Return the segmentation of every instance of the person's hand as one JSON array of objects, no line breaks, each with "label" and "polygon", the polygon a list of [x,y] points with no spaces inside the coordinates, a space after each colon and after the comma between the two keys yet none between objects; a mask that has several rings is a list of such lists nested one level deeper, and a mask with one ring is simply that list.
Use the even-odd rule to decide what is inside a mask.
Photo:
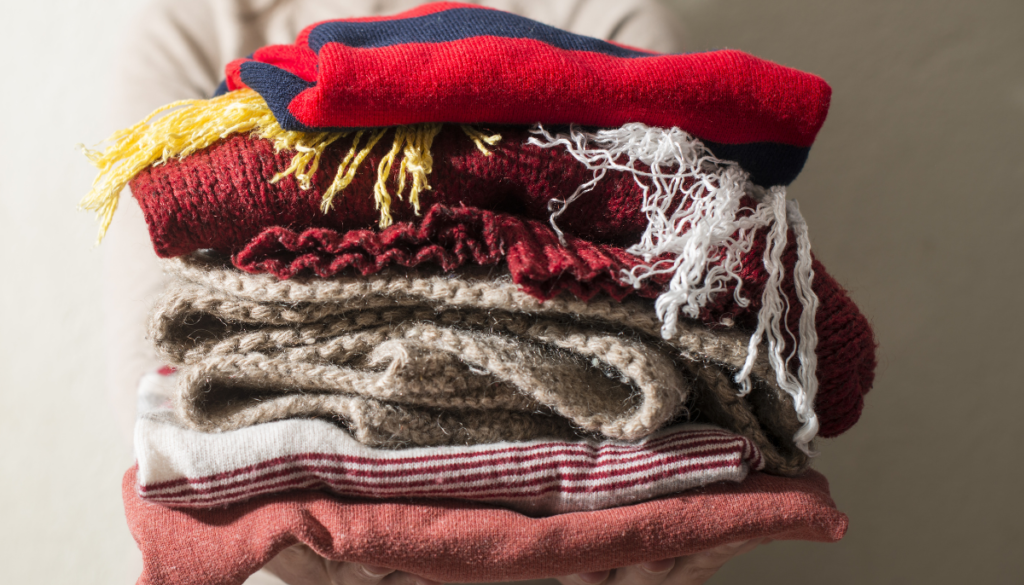
[{"label": "person's hand", "polygon": [[704,583],[714,575],[726,562],[737,555],[742,554],[770,541],[766,538],[727,544],[692,555],[670,559],[659,560],[603,572],[577,574],[556,578],[562,585],[699,585]]},{"label": "person's hand", "polygon": [[[704,583],[730,559],[771,541],[768,539],[757,539],[749,541],[727,544],[693,555],[644,563],[608,571],[570,575],[556,578],[562,585],[699,585]],[[356,563],[338,562],[324,559],[304,545],[295,545],[279,553],[264,568],[289,585],[440,585],[438,582],[400,571]]]},{"label": "person's hand", "polygon": [[265,570],[269,571],[289,585],[440,585],[438,582],[400,571],[356,563],[332,561],[319,556],[307,546],[299,544],[285,549],[264,566]]}]

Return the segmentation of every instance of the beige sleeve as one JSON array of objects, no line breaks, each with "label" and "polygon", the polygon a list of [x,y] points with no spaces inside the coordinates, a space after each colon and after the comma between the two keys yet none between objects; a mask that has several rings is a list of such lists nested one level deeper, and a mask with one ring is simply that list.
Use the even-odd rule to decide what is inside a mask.
[{"label": "beige sleeve", "polygon": [[[156,0],[145,7],[128,31],[116,66],[109,118],[112,130],[132,125],[155,108],[179,99],[200,98],[210,95],[220,81],[225,64],[266,44],[290,43],[304,26],[325,19],[400,12],[423,3],[419,0]],[[134,421],[136,383],[144,373],[161,365],[144,335],[150,306],[165,284],[139,208],[126,192],[106,239],[102,244],[109,395],[126,438],[130,439]],[[684,39],[682,25],[671,10],[655,0],[475,0],[479,4],[509,11],[567,30],[661,52],[682,52]]]},{"label": "beige sleeve", "polygon": [[[462,0],[463,2],[483,5],[518,14],[569,31],[664,53],[678,53],[685,50],[685,33],[680,20],[673,10],[658,0]],[[267,13],[262,24],[267,43],[291,43],[298,31],[308,24],[327,19],[376,14],[394,14],[424,3],[420,0],[292,0],[280,4],[276,9]]]},{"label": "beige sleeve", "polygon": [[[185,98],[201,97],[216,84],[218,50],[210,3],[194,0],[150,3],[138,16],[127,32],[115,66],[113,90],[108,98],[110,129],[115,130],[133,124],[160,105]],[[130,441],[134,424],[137,383],[143,374],[162,365],[144,336],[148,313],[154,299],[166,284],[150,242],[140,209],[126,190],[101,248],[103,257],[104,317],[107,353],[107,390],[123,435]]]},{"label": "beige sleeve", "polygon": [[574,8],[565,20],[548,22],[553,25],[579,34],[596,37],[635,47],[663,53],[679,53],[685,51],[685,33],[682,23],[674,11],[660,1],[654,0],[578,0],[574,2],[546,2],[534,0],[528,3],[537,7],[550,4],[570,5]]}]

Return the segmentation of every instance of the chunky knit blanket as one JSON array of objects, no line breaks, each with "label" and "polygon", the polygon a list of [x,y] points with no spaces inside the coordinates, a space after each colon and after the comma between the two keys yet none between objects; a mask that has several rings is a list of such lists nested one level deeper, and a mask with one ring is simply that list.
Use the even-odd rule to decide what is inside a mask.
[{"label": "chunky knit blanket", "polygon": [[568,295],[542,302],[520,291],[504,274],[385,272],[366,278],[300,279],[280,281],[269,275],[248,275],[210,257],[193,256],[166,263],[176,282],[156,306],[149,334],[164,357],[180,368],[176,407],[183,421],[201,431],[223,431],[283,418],[315,416],[341,419],[358,442],[379,447],[473,444],[548,438],[577,438],[581,433],[628,441],[643,439],[683,416],[715,424],[749,438],[762,451],[767,470],[788,475],[802,471],[808,459],[789,441],[799,424],[786,395],[775,388],[767,359],[761,358],[754,367],[758,388],[741,398],[729,374],[746,359],[746,334],[727,329],[712,332],[695,322],[685,322],[681,334],[666,342],[658,336],[660,324],[649,302],[633,298],[622,303],[601,296],[585,303]]},{"label": "chunky knit blanket", "polygon": [[[221,433],[202,433],[187,428],[168,405],[141,411],[134,431],[139,495],[146,500],[174,507],[209,508],[245,501],[258,495],[301,489],[324,489],[343,496],[379,498],[452,498],[497,504],[531,515],[546,515],[620,506],[721,481],[742,481],[749,470],[764,467],[760,453],[750,440],[712,426],[688,424],[666,429],[640,442],[540,440],[514,443],[390,450],[372,449],[354,440],[347,431],[327,421],[315,419],[288,419]],[[170,395],[177,373],[148,373],[140,383],[140,397]]]}]

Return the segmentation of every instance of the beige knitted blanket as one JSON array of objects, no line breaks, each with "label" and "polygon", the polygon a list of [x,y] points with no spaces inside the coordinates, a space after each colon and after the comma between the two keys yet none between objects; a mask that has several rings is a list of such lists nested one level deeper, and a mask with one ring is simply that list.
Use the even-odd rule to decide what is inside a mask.
[{"label": "beige knitted blanket", "polygon": [[730,376],[746,359],[747,333],[729,330],[709,331],[698,323],[685,323],[676,339],[661,340],[659,322],[649,301],[596,298],[587,303],[566,295],[544,302],[519,291],[506,275],[485,270],[443,274],[420,271],[391,271],[368,277],[280,280],[268,275],[250,275],[212,258],[195,255],[166,262],[175,283],[155,306],[149,334],[163,356],[181,369],[176,397],[179,415],[197,430],[222,431],[285,418],[314,416],[339,420],[359,442],[380,448],[517,441],[545,437],[570,438],[585,433],[617,440],[638,440],[685,417],[713,423],[751,438],[764,453],[767,470],[786,474],[799,473],[808,463],[790,440],[799,425],[788,397],[772,385],[774,376],[765,360],[754,369],[761,386],[741,398]]}]

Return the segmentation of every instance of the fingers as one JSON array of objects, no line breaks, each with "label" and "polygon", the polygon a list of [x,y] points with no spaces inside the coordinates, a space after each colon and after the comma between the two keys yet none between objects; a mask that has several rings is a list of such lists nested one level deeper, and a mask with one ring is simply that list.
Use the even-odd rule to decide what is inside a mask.
[{"label": "fingers", "polygon": [[387,568],[356,563],[336,562],[322,558],[305,545],[296,545],[284,550],[271,560],[264,568],[278,577],[288,585],[442,585],[437,582],[417,576]]},{"label": "fingers", "polygon": [[330,583],[324,563],[319,556],[308,547],[300,544],[285,549],[263,567],[289,585],[326,585]]},{"label": "fingers", "polygon": [[616,569],[606,585],[662,585],[676,564],[677,559],[664,559]]},{"label": "fingers", "polygon": [[649,562],[617,569],[612,571],[578,574],[555,578],[563,585],[701,585],[709,579],[728,561],[734,557],[749,551],[764,543],[770,542],[770,539],[755,539],[748,541],[728,544],[689,556]]},{"label": "fingers", "polygon": [[709,579],[728,561],[734,557],[752,550],[758,546],[767,543],[771,539],[755,539],[753,540],[727,544],[692,555],[676,559],[675,567],[671,570],[664,581],[664,585],[701,585]]},{"label": "fingers", "polygon": [[442,585],[441,582],[431,580],[420,576],[398,571],[386,577],[382,584],[383,585]]},{"label": "fingers", "polygon": [[357,563],[326,561],[326,567],[327,575],[329,576],[331,585],[378,585],[384,579],[396,572],[392,569]]},{"label": "fingers", "polygon": [[597,585],[602,583],[608,579],[611,573],[610,571],[602,571],[598,572],[583,573],[564,576],[555,578],[563,585]]},{"label": "fingers", "polygon": [[[689,556],[644,563],[614,570],[575,574],[556,578],[562,585],[701,585],[709,579],[729,560],[770,541],[770,539],[757,539],[721,546]],[[437,582],[414,575],[386,568],[360,564],[328,561],[320,557],[305,545],[297,545],[285,549],[264,567],[289,585],[442,585]]]}]

